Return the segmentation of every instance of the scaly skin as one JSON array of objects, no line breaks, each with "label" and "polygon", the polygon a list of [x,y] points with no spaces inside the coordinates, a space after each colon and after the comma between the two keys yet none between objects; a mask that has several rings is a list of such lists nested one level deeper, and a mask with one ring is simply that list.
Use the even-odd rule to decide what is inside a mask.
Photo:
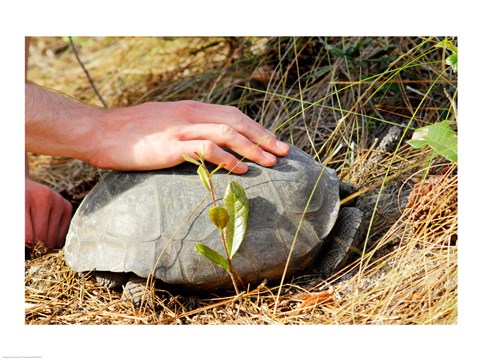
[{"label": "scaly skin", "polygon": [[323,279],[330,277],[346,265],[359,246],[362,233],[362,222],[363,216],[362,211],[357,208],[351,207],[340,208],[340,210],[338,218],[334,228],[329,236],[330,240],[327,248],[320,253],[319,259],[315,267],[314,272],[319,275]]}]

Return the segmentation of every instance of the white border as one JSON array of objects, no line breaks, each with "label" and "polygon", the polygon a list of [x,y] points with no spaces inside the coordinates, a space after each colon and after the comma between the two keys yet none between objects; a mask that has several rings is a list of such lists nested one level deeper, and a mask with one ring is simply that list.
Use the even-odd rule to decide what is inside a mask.
[{"label": "white border", "polygon": [[[0,356],[40,356],[44,359],[131,358],[178,356],[200,358],[224,357],[239,358],[282,358],[348,358],[359,359],[410,358],[451,359],[466,354],[478,353],[470,336],[480,322],[477,309],[479,262],[478,209],[477,170],[479,134],[478,95],[478,15],[473,5],[463,5],[450,1],[403,1],[390,4],[386,1],[299,1],[291,2],[269,1],[177,1],[166,4],[162,1],[108,2],[87,1],[68,3],[64,1],[11,2],[2,10],[3,28],[1,59],[2,151],[1,201],[2,247],[0,258],[2,281],[0,297],[2,336],[0,343]],[[23,290],[23,200],[24,142],[23,113],[24,35],[82,35],[86,36],[115,35],[209,36],[214,35],[345,35],[459,35],[459,77],[460,221],[460,287],[459,326],[223,326],[24,326]],[[206,347],[207,342],[217,348],[212,354]]]}]

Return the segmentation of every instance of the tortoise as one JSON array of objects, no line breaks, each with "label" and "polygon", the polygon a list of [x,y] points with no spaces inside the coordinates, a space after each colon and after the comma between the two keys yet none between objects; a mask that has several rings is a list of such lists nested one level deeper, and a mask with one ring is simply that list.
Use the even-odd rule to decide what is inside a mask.
[{"label": "tortoise", "polygon": [[[195,244],[202,243],[222,254],[223,250],[219,232],[210,221],[207,211],[212,205],[210,195],[203,186],[193,164],[184,163],[173,168],[151,171],[111,171],[99,181],[84,199],[72,219],[64,249],[65,262],[76,272],[94,271],[99,282],[108,287],[121,286],[129,280],[123,292],[133,297],[135,284],[142,283],[150,275],[165,285],[192,293],[205,293],[231,289],[231,279],[225,270],[194,251]],[[232,262],[237,274],[245,286],[258,284],[266,279],[271,282],[278,281],[282,276],[294,241],[286,273],[287,278],[312,266],[325,279],[347,263],[359,241],[363,213],[353,206],[340,206],[339,200],[354,191],[354,187],[338,180],[334,170],[323,166],[297,147],[292,146],[287,156],[279,158],[273,167],[267,168],[248,161],[249,171],[242,175],[227,174],[223,169],[215,173],[212,178],[217,198],[222,195],[229,180],[234,180],[243,186],[250,203],[248,228],[242,243]]]}]

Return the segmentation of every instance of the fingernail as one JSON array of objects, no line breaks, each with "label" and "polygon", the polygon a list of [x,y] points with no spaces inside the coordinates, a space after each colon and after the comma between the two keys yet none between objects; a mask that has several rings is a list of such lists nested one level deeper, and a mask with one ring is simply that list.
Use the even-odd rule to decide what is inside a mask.
[{"label": "fingernail", "polygon": [[248,170],[248,165],[242,162],[238,162],[234,169],[235,171],[244,173],[245,172]]},{"label": "fingernail", "polygon": [[264,156],[270,163],[276,163],[276,156],[273,155],[273,154],[266,152],[265,151]]},{"label": "fingernail", "polygon": [[287,143],[282,142],[278,140],[276,142],[276,146],[277,148],[280,152],[285,153],[289,151],[290,147]]}]

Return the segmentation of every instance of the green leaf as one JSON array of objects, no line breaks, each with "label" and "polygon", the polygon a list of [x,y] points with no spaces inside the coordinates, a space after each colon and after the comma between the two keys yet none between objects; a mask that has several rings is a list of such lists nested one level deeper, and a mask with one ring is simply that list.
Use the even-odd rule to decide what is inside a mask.
[{"label": "green leaf", "polygon": [[435,47],[440,48],[444,48],[449,50],[453,53],[451,55],[447,57],[445,61],[446,65],[447,65],[451,66],[453,71],[457,73],[458,67],[458,49],[455,45],[454,47],[453,43],[449,40],[446,39],[442,41],[435,45]]},{"label": "green leaf", "polygon": [[371,44],[373,40],[373,38],[369,37],[366,38],[365,37],[362,43],[363,47],[365,47]]},{"label": "green leaf", "polygon": [[207,246],[202,244],[197,244],[195,247],[195,251],[204,256],[214,263],[221,266],[227,270],[227,272],[229,272],[229,268],[228,263],[219,253]]},{"label": "green leaf", "polygon": [[209,209],[208,213],[212,222],[215,226],[221,230],[225,228],[229,220],[229,216],[227,212],[224,208],[219,206],[216,206]]},{"label": "green leaf", "polygon": [[197,170],[197,172],[199,175],[202,183],[209,192],[211,192],[212,191],[211,186],[210,179],[209,181],[209,176],[206,169],[201,165],[200,165]]},{"label": "green leaf", "polygon": [[232,258],[240,246],[243,240],[247,230],[249,210],[250,210],[249,201],[242,186],[231,180],[226,189],[223,201],[224,206],[229,216],[230,220],[227,225],[226,230],[226,237],[227,249],[229,257]]},{"label": "green leaf", "polygon": [[453,71],[456,72],[457,72],[458,68],[458,55],[455,53],[446,58],[445,63],[450,66],[451,66]]},{"label": "green leaf", "polygon": [[326,65],[328,66],[319,67],[318,70],[311,74],[310,77],[315,78],[321,77],[323,75],[327,73],[332,71],[333,67],[332,65]]},{"label": "green leaf", "polygon": [[196,165],[201,166],[201,163],[198,161],[192,158],[188,155],[187,154],[183,154],[183,157],[185,161],[192,163]]},{"label": "green leaf", "polygon": [[327,50],[335,56],[340,57],[345,57],[345,55],[344,51],[332,45],[327,44],[326,47]]},{"label": "green leaf", "polygon": [[358,46],[356,45],[349,45],[347,46],[343,49],[341,49],[332,45],[327,45],[326,47],[329,52],[335,56],[340,57],[346,58],[350,60],[358,54]]},{"label": "green leaf", "polygon": [[350,58],[355,56],[357,54],[358,50],[358,46],[356,45],[348,45],[344,50],[345,56],[350,57]]},{"label": "green leaf", "polygon": [[453,53],[457,53],[458,51],[457,47],[453,45],[453,43],[449,40],[446,39],[442,41],[435,45],[435,47],[440,48],[445,48],[453,52]]},{"label": "green leaf", "polygon": [[216,169],[215,169],[211,172],[210,176],[212,176],[219,170],[225,167],[227,165],[225,164],[227,163],[223,162],[219,164]]},{"label": "green leaf", "polygon": [[406,142],[415,148],[423,148],[428,145],[437,153],[449,160],[453,162],[457,162],[458,155],[457,146],[458,137],[456,132],[450,127],[450,121],[444,119],[444,121],[436,123],[416,129],[411,140]]}]

